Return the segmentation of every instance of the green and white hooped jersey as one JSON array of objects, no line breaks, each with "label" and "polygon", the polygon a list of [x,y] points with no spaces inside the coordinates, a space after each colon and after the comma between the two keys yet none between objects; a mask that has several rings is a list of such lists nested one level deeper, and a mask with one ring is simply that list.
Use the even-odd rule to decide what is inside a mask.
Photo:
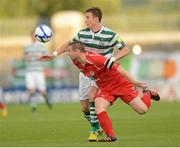
[{"label": "green and white hooped jersey", "polygon": [[31,58],[27,61],[26,62],[26,69],[29,71],[43,71],[44,67],[44,66],[43,62],[41,62],[37,59],[44,54],[47,54],[48,52],[44,44],[39,43],[35,42],[36,43],[33,43],[29,45],[24,48],[24,52],[25,56],[27,56]]},{"label": "green and white hooped jersey", "polygon": [[114,32],[111,30],[107,28],[102,26],[100,30],[97,32],[93,32],[91,29],[87,28],[80,30],[77,34],[72,40],[73,41],[78,41],[82,42],[85,46],[87,51],[93,52],[95,53],[99,53],[107,57],[112,57],[113,52],[113,48],[115,47],[121,50],[125,45],[121,38]]}]

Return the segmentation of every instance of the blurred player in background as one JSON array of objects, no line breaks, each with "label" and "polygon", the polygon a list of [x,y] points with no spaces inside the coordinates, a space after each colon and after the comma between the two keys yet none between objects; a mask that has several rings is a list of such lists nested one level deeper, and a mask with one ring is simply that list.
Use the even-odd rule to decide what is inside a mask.
[{"label": "blurred player in background", "polygon": [[8,113],[7,107],[6,106],[1,100],[3,100],[3,91],[1,87],[0,86],[0,108],[2,111],[2,115],[3,117],[7,117]]},{"label": "blurred player in background", "polygon": [[[101,126],[106,133],[107,137],[98,140],[98,142],[109,142],[118,141],[115,133],[113,130],[111,121],[106,111],[114,102],[119,97],[126,103],[131,106],[134,110],[140,114],[143,114],[147,112],[151,104],[151,99],[158,101],[161,100],[157,92],[146,89],[148,87],[144,83],[134,80],[133,77],[118,64],[116,62],[112,62],[107,58],[99,54],[85,51],[83,44],[77,41],[72,42],[68,48],[68,54],[75,65],[87,76],[95,81],[99,88],[98,92],[95,98],[95,107],[98,118]],[[145,89],[142,95],[134,88],[134,86],[140,87],[140,88]]]},{"label": "blurred player in background", "polygon": [[50,102],[49,101],[46,91],[46,82],[45,78],[44,69],[43,63],[38,60],[40,56],[41,56],[48,53],[48,52],[44,44],[40,43],[35,41],[34,35],[34,31],[31,35],[32,39],[32,43],[24,48],[24,57],[26,64],[26,75],[25,73],[26,86],[28,90],[29,94],[29,101],[31,105],[32,109],[32,112],[35,112],[37,104],[35,99],[36,91],[37,89],[41,95],[45,100],[46,103],[51,110],[52,106]]},{"label": "blurred player in background", "polygon": [[[85,11],[85,23],[87,26],[87,28],[80,30],[77,34],[72,40],[73,41],[68,42],[63,45],[58,49],[53,52],[53,54],[45,57],[44,60],[51,60],[56,56],[66,51],[66,48],[70,42],[75,41],[79,41],[84,44],[87,50],[95,53],[99,53],[109,58],[111,62],[116,61],[122,58],[128,54],[129,50],[121,39],[116,33],[109,29],[103,26],[102,26],[101,22],[102,18],[102,12],[99,8],[93,7],[94,8],[90,8]],[[102,131],[101,130],[95,111],[94,97],[97,92],[98,89],[96,84],[90,79],[81,72],[80,71],[79,78],[79,90],[81,106],[84,116],[90,123],[92,128],[89,137],[89,141],[96,141],[98,133]],[[118,48],[118,52],[116,52],[116,55],[113,54],[114,48]]]}]

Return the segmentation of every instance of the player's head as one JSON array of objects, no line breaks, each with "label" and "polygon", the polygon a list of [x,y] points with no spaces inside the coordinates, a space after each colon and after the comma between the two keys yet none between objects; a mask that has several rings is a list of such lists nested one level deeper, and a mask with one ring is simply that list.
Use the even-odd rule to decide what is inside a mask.
[{"label": "player's head", "polygon": [[71,50],[76,51],[78,50],[82,52],[85,52],[85,46],[83,45],[84,44],[78,41],[74,41],[70,43],[69,42],[69,46],[73,49]]},{"label": "player's head", "polygon": [[68,50],[67,48],[68,54],[71,58],[72,59],[73,59],[83,52],[85,52],[85,47],[81,42],[77,41],[72,41],[74,42],[69,43]]},{"label": "player's head", "polygon": [[102,17],[102,13],[101,9],[96,7],[94,7],[87,9],[85,12],[85,23],[87,26],[87,27],[91,28],[98,23],[101,23]]}]

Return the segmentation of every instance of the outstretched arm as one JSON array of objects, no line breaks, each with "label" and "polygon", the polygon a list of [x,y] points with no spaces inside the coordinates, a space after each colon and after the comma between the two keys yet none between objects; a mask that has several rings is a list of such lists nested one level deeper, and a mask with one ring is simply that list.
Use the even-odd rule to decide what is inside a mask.
[{"label": "outstretched arm", "polygon": [[40,61],[48,61],[53,60],[53,58],[65,52],[66,52],[67,48],[69,44],[69,42],[64,43],[60,48],[59,48],[53,51],[54,52],[46,55],[44,55],[40,57]]},{"label": "outstretched arm", "polygon": [[69,41],[65,43],[64,43],[61,47],[55,50],[54,49],[53,55],[56,56],[61,54],[67,51],[67,48],[70,42]]},{"label": "outstretched arm", "polygon": [[79,31],[71,40],[65,43],[57,49],[53,51],[54,52],[48,55],[45,55],[40,58],[40,61],[46,61],[53,60],[53,58],[67,51],[67,48],[70,42],[75,41],[80,41],[79,35]]},{"label": "outstretched arm", "polygon": [[120,66],[118,66],[117,70],[125,77],[132,83],[136,86],[142,88],[142,89],[146,89],[147,87],[148,86],[144,83],[140,81],[134,79],[131,74]]},{"label": "outstretched arm", "polygon": [[130,50],[125,44],[122,40],[118,35],[115,35],[112,39],[111,43],[110,41],[110,46],[114,48],[114,57],[111,57],[110,61],[111,60],[113,63],[114,61],[118,63],[119,60],[123,58],[129,54]]}]

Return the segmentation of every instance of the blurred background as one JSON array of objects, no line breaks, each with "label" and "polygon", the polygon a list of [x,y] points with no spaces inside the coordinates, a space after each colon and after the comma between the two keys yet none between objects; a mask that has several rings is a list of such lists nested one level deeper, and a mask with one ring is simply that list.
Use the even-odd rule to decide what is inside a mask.
[{"label": "blurred background", "polygon": [[[102,24],[107,27],[118,33],[127,45],[132,51],[130,55],[120,61],[124,68],[131,72],[136,78],[146,82],[160,92],[162,100],[171,101],[175,101],[180,100],[180,14],[180,0],[104,0],[25,0],[0,0],[0,99],[7,103],[26,103],[28,96],[25,87],[25,81],[24,77],[25,69],[25,65],[22,59],[24,53],[23,48],[31,42],[31,32],[40,24],[46,24],[52,27],[54,34],[53,40],[46,44],[49,51],[52,51],[65,42],[71,39],[78,31],[84,27],[83,13],[88,8],[94,6],[100,7],[103,12],[103,17]],[[75,102],[79,100],[78,93],[78,70],[72,65],[70,60],[65,56],[60,56],[53,61],[45,63],[45,72],[47,80],[48,92],[52,102]],[[40,102],[44,100],[39,100]]]}]

